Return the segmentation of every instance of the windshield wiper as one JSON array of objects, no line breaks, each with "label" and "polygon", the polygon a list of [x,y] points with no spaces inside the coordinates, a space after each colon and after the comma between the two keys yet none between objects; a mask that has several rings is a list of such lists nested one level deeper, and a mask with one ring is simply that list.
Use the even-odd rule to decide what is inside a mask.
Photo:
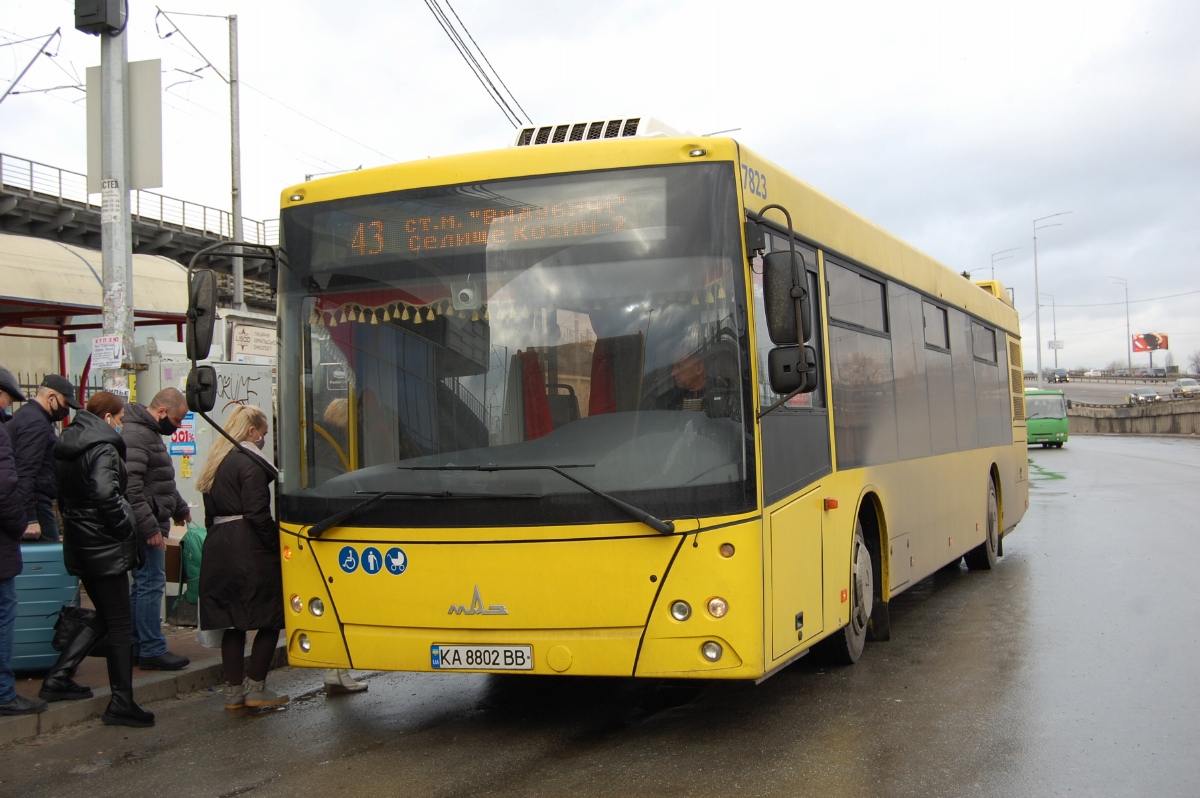
[{"label": "windshield wiper", "polygon": [[675,530],[674,522],[661,520],[647,512],[600,490],[566,473],[563,469],[593,467],[591,464],[537,465],[501,465],[490,464],[471,466],[434,466],[400,467],[406,470],[453,471],[472,471],[485,472],[543,470],[551,471],[561,476],[610,503],[635,520],[643,523],[661,534],[672,534]]},{"label": "windshield wiper", "polygon": [[[348,518],[383,498],[400,496],[445,499],[456,499],[463,498],[470,499],[497,498],[490,494],[465,494],[446,491],[382,491],[371,495],[363,501],[320,521],[309,528],[306,535],[311,538],[318,538],[327,530],[340,524]],[[517,494],[504,496],[503,498],[537,498],[536,494]]]}]

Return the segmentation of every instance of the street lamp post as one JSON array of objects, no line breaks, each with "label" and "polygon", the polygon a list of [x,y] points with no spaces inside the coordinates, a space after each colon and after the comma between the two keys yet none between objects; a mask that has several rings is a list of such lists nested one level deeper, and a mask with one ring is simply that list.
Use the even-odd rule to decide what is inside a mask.
[{"label": "street lamp post", "polygon": [[1037,259],[1037,231],[1052,226],[1060,226],[1061,222],[1038,226],[1038,223],[1048,219],[1072,213],[1072,211],[1053,214],[1033,220],[1034,275],[1035,279],[1035,323],[1037,356],[1036,360],[1037,372],[1037,389],[1043,388],[1043,384],[1040,318],[1040,292]]},{"label": "street lamp post", "polygon": [[1127,376],[1132,376],[1132,370],[1131,356],[1132,348],[1132,342],[1129,311],[1128,284],[1126,279],[1109,275],[1109,279],[1119,282],[1123,285],[1125,294],[1125,299],[1127,323],[1126,348],[1127,348]]},{"label": "street lamp post", "polygon": [[1042,294],[1051,299],[1052,307],[1052,336],[1051,347],[1054,351],[1054,368],[1058,369],[1058,362],[1057,357],[1059,346],[1059,342],[1057,338],[1056,325],[1056,318],[1055,297],[1051,294]]},{"label": "street lamp post", "polygon": [[1004,250],[991,254],[991,274],[992,280],[995,280],[995,264],[997,260],[1003,260],[1013,258],[1013,255],[1006,255],[1004,257],[997,259],[996,255],[1001,255],[1005,253],[1018,251],[1021,248],[1017,247]]}]

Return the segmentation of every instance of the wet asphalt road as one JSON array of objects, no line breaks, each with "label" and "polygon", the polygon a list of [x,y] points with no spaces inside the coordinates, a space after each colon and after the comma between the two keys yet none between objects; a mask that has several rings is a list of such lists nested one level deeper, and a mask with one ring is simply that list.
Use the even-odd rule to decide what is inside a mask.
[{"label": "wet asphalt road", "polygon": [[647,683],[453,675],[372,674],[368,694],[330,699],[316,692],[320,675],[286,668],[273,683],[303,697],[283,710],[227,713],[212,693],[152,704],[160,722],[151,730],[126,730],[86,724],[0,751],[0,795],[9,796],[464,796],[705,796],[731,794],[785,796],[1200,796],[1200,656],[1196,569],[1200,556],[1200,441],[1162,438],[1076,437],[1062,450],[1031,449],[1031,507],[993,572],[944,571],[916,586],[893,603],[891,642],[870,644],[860,664],[840,669],[804,659],[761,685],[713,684],[694,690],[659,689]]}]

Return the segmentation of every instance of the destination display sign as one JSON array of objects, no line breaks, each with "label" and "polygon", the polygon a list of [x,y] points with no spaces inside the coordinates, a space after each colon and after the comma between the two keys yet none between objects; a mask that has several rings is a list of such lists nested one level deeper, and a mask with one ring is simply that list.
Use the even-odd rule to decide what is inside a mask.
[{"label": "destination display sign", "polygon": [[470,252],[486,248],[519,249],[555,244],[592,241],[621,234],[663,227],[665,216],[665,182],[659,178],[639,178],[611,181],[542,185],[535,191],[507,192],[503,195],[491,194],[489,202],[469,204],[470,196],[456,196],[451,203],[422,207],[412,202],[399,201],[393,206],[378,203],[371,208],[373,216],[335,212],[339,219],[330,219],[336,259],[343,262],[389,255],[439,254],[458,250]]}]

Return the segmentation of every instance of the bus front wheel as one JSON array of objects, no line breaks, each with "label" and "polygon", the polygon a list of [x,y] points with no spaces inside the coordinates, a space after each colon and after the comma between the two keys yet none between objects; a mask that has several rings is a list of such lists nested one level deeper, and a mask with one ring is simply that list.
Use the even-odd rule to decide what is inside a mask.
[{"label": "bus front wheel", "polygon": [[867,636],[867,630],[872,611],[874,598],[874,573],[870,550],[866,545],[861,519],[856,522],[852,552],[849,621],[844,628],[820,644],[821,652],[828,661],[838,664],[853,665],[862,656]]},{"label": "bus front wheel", "polygon": [[989,478],[986,521],[986,534],[984,542],[966,554],[965,559],[967,565],[970,570],[991,570],[997,562],[999,545],[999,519],[998,502],[994,479]]}]

